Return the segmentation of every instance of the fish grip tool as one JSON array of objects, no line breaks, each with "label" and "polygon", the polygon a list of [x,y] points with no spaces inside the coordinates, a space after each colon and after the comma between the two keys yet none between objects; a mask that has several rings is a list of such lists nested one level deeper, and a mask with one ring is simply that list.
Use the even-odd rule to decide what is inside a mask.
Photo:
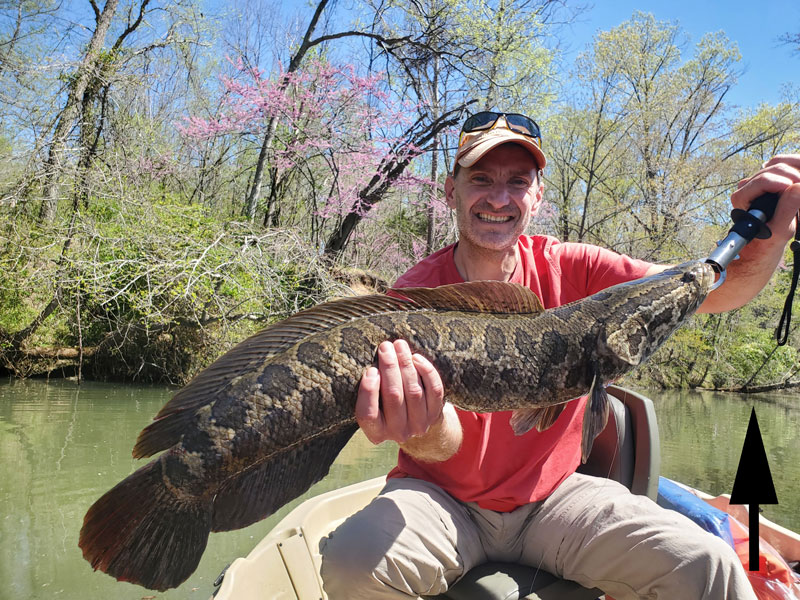
[{"label": "fish grip tool", "polygon": [[748,243],[754,239],[768,239],[772,235],[766,223],[773,217],[779,195],[774,193],[767,193],[753,200],[748,210],[732,209],[731,218],[734,223],[728,234],[722,241],[718,242],[717,248],[706,259],[721,276],[720,283],[724,278],[724,272],[727,267],[738,255],[740,250]]},{"label": "fish grip tool", "polygon": [[[766,193],[754,199],[747,211],[740,209],[732,209],[731,218],[734,223],[728,234],[706,260],[720,276],[713,289],[717,288],[724,282],[727,266],[738,257],[739,251],[748,243],[754,239],[768,239],[772,234],[766,223],[773,217],[778,201],[779,193]],[[775,333],[778,346],[787,344],[791,320],[791,313],[794,295],[800,278],[800,215],[796,215],[796,224],[795,237],[790,246],[794,256],[792,280],[780,321]]]}]

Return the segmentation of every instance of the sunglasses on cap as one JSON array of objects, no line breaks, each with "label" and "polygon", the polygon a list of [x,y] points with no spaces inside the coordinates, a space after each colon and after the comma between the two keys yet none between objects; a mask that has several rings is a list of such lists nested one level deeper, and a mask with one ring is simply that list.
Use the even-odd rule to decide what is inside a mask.
[{"label": "sunglasses on cap", "polygon": [[508,129],[534,139],[537,145],[541,148],[541,135],[539,127],[537,123],[531,119],[523,115],[515,113],[504,113],[488,111],[483,111],[470,116],[466,119],[462,127],[459,139],[459,146],[463,143],[466,135],[473,132],[486,131],[493,129],[497,124],[500,118],[503,118]]}]

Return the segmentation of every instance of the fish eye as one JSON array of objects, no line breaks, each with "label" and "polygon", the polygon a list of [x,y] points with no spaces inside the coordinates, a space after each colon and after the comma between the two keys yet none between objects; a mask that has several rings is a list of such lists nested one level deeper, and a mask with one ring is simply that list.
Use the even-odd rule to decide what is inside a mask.
[{"label": "fish eye", "polygon": [[688,272],[684,274],[684,278],[683,278],[685,282],[692,282],[696,280],[696,274],[693,272]]}]

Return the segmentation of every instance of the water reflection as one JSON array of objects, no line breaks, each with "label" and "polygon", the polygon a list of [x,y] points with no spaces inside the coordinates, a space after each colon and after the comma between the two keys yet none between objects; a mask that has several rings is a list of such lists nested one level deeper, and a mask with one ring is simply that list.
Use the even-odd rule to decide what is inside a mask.
[{"label": "water reflection", "polygon": [[655,402],[659,425],[662,451],[662,474],[713,494],[731,493],[752,408],[755,407],[779,502],[777,506],[763,506],[765,516],[794,530],[800,530],[800,467],[796,458],[800,452],[800,399],[794,394],[772,394],[744,395],[683,391],[650,393]]},{"label": "water reflection", "polygon": [[[0,384],[0,507],[0,580],[9,597],[32,599],[58,598],[76,599],[114,597],[138,599],[155,594],[141,587],[117,582],[106,574],[92,571],[76,544],[85,511],[99,496],[143,463],[130,457],[136,435],[168,399],[171,391],[164,387],[120,386],[88,382],[79,387],[71,382],[9,381]],[[208,598],[215,578],[233,558],[246,554],[302,497],[266,520],[241,530],[212,535],[197,571],[180,588],[156,595],[159,599]],[[386,472],[394,460],[396,451],[388,445],[375,448],[359,435],[341,453],[329,476],[309,491],[308,496]]]},{"label": "water reflection", "polygon": [[[162,387],[116,386],[89,382],[79,387],[70,382],[10,381],[0,383],[0,521],[0,577],[8,597],[33,599],[57,597],[71,599],[114,597],[137,599],[154,595],[143,588],[115,581],[105,574],[93,572],[76,545],[85,509],[100,495],[141,464],[129,455],[136,436],[169,397],[171,391]],[[655,401],[661,432],[663,474],[715,494],[731,492],[751,408],[755,404],[773,475],[780,505],[764,507],[766,516],[795,530],[800,530],[800,464],[796,459],[800,450],[797,400],[795,395],[742,396],[693,392],[649,393]],[[243,530],[212,535],[197,572],[182,587],[156,596],[160,599],[207,598],[218,573],[234,558],[246,554],[264,534],[302,498],[266,520]],[[394,462],[396,450],[390,444],[374,447],[358,434],[337,459],[329,476],[311,490],[308,496],[385,473]]]}]

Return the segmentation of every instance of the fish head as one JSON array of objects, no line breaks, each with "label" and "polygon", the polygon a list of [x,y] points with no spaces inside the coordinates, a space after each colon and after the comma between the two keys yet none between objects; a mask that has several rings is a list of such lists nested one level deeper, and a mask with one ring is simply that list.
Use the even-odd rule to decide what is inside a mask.
[{"label": "fish head", "polygon": [[711,290],[716,276],[713,267],[703,261],[691,261],[667,269],[654,275],[622,284],[608,290],[614,297],[615,313],[606,323],[602,344],[604,354],[623,364],[635,366],[643,363],[696,311]]}]

